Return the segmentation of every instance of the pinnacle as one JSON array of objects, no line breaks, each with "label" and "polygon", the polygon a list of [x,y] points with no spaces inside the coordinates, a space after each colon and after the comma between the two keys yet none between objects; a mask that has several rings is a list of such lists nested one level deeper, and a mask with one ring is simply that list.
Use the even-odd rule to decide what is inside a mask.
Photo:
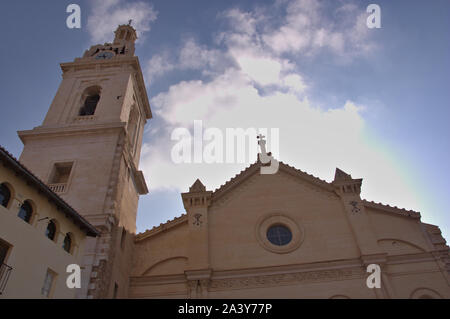
[{"label": "pinnacle", "polygon": [[338,168],[336,168],[335,174],[334,181],[341,180],[350,180],[352,179],[351,175],[350,175]]},{"label": "pinnacle", "polygon": [[198,178],[194,183],[189,189],[190,192],[204,192],[206,191],[206,187],[203,184]]}]

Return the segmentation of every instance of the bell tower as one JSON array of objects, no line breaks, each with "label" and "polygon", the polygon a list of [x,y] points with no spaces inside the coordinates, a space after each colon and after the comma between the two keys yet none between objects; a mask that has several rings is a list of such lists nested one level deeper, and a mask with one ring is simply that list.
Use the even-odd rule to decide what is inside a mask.
[{"label": "bell tower", "polygon": [[144,126],[152,116],[138,57],[134,56],[136,36],[136,30],[130,25],[120,25],[115,32],[115,42],[92,46],[81,58],[77,58],[72,62],[61,64],[62,80],[42,125],[30,130],[17,132],[24,146],[20,161],[102,232],[101,236],[88,242],[83,260],[82,286],[79,290],[79,298],[127,298],[132,255],[139,195],[148,193],[144,176],[138,169]]}]

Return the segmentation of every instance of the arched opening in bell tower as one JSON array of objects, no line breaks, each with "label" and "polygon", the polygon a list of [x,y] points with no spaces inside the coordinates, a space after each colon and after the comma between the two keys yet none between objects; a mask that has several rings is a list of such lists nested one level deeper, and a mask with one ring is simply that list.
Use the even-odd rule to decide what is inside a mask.
[{"label": "arched opening in bell tower", "polygon": [[90,116],[95,114],[95,111],[101,96],[101,88],[97,86],[93,86],[86,89],[82,96],[83,98],[83,105],[80,110],[79,112],[79,116]]}]

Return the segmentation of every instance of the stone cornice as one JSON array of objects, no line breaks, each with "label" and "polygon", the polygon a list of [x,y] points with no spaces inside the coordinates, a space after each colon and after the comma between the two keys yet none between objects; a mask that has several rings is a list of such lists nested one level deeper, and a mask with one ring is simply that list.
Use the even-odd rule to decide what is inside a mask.
[{"label": "stone cornice", "polygon": [[362,267],[361,259],[355,258],[354,259],[340,260],[321,262],[317,262],[301,264],[279,265],[270,266],[264,267],[241,269],[219,270],[214,270],[213,275],[213,279],[234,278],[239,277],[247,277],[251,275],[276,275],[288,273],[304,272],[324,270],[335,270],[349,268]]},{"label": "stone cornice", "polygon": [[103,123],[87,125],[76,125],[53,127],[37,127],[31,130],[18,131],[18,134],[23,143],[28,138],[44,138],[52,136],[59,136],[76,135],[81,133],[88,134],[96,133],[100,132],[104,132],[108,130],[125,130],[126,124],[125,122],[118,122],[114,123]]},{"label": "stone cornice", "polygon": [[362,200],[363,205],[368,208],[372,208],[383,211],[384,212],[388,212],[396,214],[401,216],[408,217],[416,219],[420,219],[421,217],[420,213],[412,210],[407,210],[402,208],[394,207],[384,204],[380,203],[376,203],[372,201]]},{"label": "stone cornice", "polygon": [[137,243],[148,238],[181,224],[186,223],[187,223],[188,219],[186,214],[184,214],[180,216],[168,221],[164,224],[162,223],[158,226],[153,227],[153,228],[142,233],[137,234],[135,240],[136,244]]},{"label": "stone cornice", "polygon": [[419,253],[412,254],[396,255],[392,255],[387,257],[387,261],[386,264],[389,265],[403,264],[406,263],[419,262],[434,261],[433,253],[431,252],[423,252]]},{"label": "stone cornice", "polygon": [[[291,285],[301,283],[346,280],[359,279],[364,280],[369,275],[360,257],[355,259],[340,260],[302,264],[278,265],[256,268],[221,270],[213,270],[210,281],[209,290],[212,291],[276,286],[285,285]],[[189,278],[184,274],[179,274],[175,275],[141,276],[131,277],[130,285],[134,286],[140,286],[170,284],[187,282]],[[434,262],[431,253],[413,254],[388,256],[386,266],[404,263],[411,263]],[[429,268],[427,269],[415,270],[410,273],[436,272],[440,272],[438,268],[434,269]],[[409,273],[393,271],[388,273],[391,275],[405,275]]]},{"label": "stone cornice", "polygon": [[306,271],[277,274],[258,275],[254,276],[244,277],[226,278],[218,279],[213,276],[209,289],[211,291],[240,289],[277,286],[286,285],[294,285],[300,283],[321,282],[356,279],[364,279],[366,272],[362,267],[355,267],[353,268],[335,269],[311,271]]},{"label": "stone cornice", "polygon": [[73,69],[90,69],[90,68],[94,69],[99,67],[103,69],[111,67],[123,67],[123,65],[128,64],[132,65],[135,68],[140,68],[138,57],[134,56],[130,57],[123,56],[117,57],[107,60],[98,60],[87,58],[78,58],[71,62],[60,63],[61,70],[65,73]]},{"label": "stone cornice", "polygon": [[[359,259],[317,263],[297,265],[286,265],[249,269],[221,270],[213,271],[211,278],[210,290],[236,289],[249,288],[261,286],[286,285],[290,285],[301,282],[308,282],[352,279],[365,277],[367,273],[361,264]],[[135,286],[158,285],[162,284],[187,282],[188,278],[184,275],[180,275],[139,276],[131,277],[130,285]]]}]

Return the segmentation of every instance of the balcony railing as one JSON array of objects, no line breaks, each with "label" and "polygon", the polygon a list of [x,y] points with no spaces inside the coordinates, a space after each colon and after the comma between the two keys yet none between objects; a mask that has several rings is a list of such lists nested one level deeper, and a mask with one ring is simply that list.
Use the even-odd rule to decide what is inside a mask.
[{"label": "balcony railing", "polygon": [[5,264],[1,264],[0,267],[0,295],[4,293],[3,292],[5,288],[9,278],[10,274],[13,268]]},{"label": "balcony railing", "polygon": [[66,183],[60,183],[56,184],[49,184],[48,186],[53,192],[58,193],[64,193],[66,189]]}]

